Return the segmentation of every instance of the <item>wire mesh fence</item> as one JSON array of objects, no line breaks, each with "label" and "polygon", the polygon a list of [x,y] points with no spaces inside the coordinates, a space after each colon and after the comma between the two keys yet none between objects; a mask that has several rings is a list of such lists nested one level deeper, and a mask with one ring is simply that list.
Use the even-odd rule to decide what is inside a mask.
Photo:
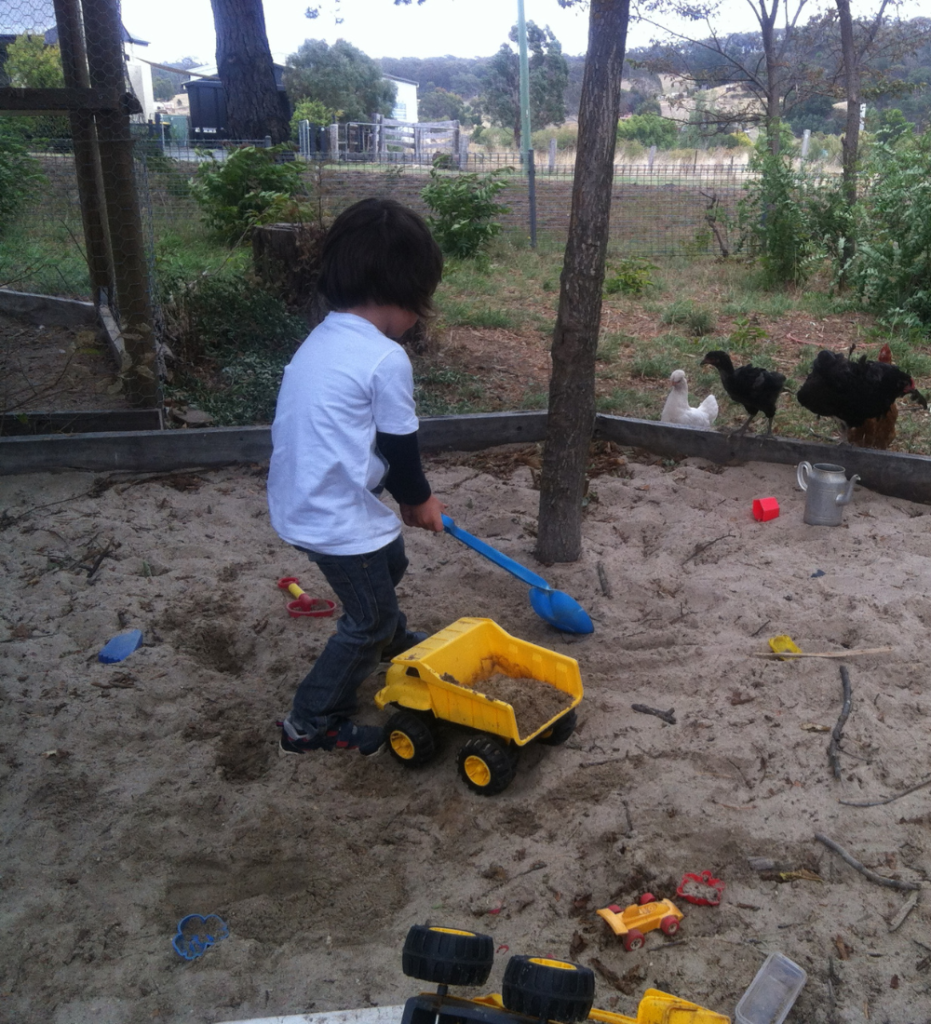
[{"label": "wire mesh fence", "polygon": [[[616,252],[651,258],[721,255],[750,175],[744,167],[694,167],[685,172],[678,166],[617,165],[615,171],[611,216],[611,245]],[[71,139],[31,141],[27,152],[41,178],[5,232],[0,263],[0,287],[87,298],[91,292],[81,200]],[[140,134],[135,143],[134,181],[137,186],[147,288],[152,289],[153,251],[160,239],[178,232],[207,231],[190,187],[202,166],[212,167],[225,161],[236,146],[196,148]],[[304,186],[329,217],[363,196],[391,196],[424,214],[430,213],[420,193],[429,180],[430,165],[298,161]],[[554,245],[566,240],[571,205],[572,175],[569,171],[536,176],[536,219],[538,232]],[[527,234],[530,214],[527,178],[516,168],[502,197],[502,222],[510,232]],[[509,154],[492,154],[498,167],[514,166]],[[483,169],[482,160],[475,159],[461,174]]]}]

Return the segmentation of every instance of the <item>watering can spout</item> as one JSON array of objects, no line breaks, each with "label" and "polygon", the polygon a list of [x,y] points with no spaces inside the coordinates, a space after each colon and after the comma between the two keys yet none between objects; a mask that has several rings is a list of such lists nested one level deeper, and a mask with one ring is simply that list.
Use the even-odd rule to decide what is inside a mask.
[{"label": "watering can spout", "polygon": [[848,504],[852,498],[854,486],[860,479],[859,474],[855,474],[849,479],[845,491],[837,496],[835,500],[836,505],[840,506]]}]

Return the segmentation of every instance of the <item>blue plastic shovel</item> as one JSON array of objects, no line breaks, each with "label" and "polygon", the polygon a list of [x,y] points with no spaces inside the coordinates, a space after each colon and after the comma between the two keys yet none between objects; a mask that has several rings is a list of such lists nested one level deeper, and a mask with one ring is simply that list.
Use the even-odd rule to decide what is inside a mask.
[{"label": "blue plastic shovel", "polygon": [[593,633],[594,626],[587,612],[568,594],[552,588],[545,580],[522,565],[456,525],[450,517],[444,514],[442,518],[446,532],[530,586],[530,601],[534,611],[545,621],[562,631],[580,634]]}]

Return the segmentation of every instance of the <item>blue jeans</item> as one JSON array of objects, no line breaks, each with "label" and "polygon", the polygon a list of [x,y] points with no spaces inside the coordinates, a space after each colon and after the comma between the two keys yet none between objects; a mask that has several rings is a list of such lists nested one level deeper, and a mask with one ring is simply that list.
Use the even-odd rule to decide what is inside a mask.
[{"label": "blue jeans", "polygon": [[407,635],[406,617],[399,609],[395,588],[402,578],[409,563],[405,553],[403,538],[399,537],[384,547],[371,553],[345,556],[329,555],[306,550],[309,559],[318,565],[344,609],[335,632],[329,639],[313,667],[298,686],[293,702],[291,722],[300,732],[309,732],[333,724],[334,720],[352,715],[356,709],[356,694],[360,684],[378,667],[385,649],[403,645]]}]

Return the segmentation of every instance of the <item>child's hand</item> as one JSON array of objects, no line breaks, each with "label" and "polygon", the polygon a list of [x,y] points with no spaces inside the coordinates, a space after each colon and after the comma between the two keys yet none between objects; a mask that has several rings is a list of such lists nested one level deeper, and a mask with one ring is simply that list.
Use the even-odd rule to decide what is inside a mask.
[{"label": "child's hand", "polygon": [[401,519],[406,526],[415,527],[437,532],[443,532],[442,514],[446,509],[446,505],[438,500],[434,494],[423,503],[415,506],[400,504]]}]

